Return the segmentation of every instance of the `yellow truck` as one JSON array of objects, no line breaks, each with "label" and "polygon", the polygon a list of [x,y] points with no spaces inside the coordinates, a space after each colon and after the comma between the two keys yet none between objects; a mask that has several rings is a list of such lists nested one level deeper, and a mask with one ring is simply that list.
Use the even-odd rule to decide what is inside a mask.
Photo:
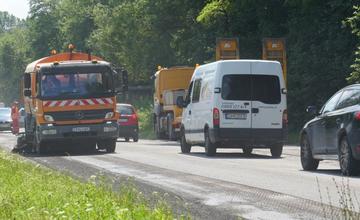
[{"label": "yellow truck", "polygon": [[262,59],[267,60],[275,60],[280,62],[283,70],[283,72],[285,83],[287,82],[287,69],[286,50],[285,39],[283,38],[264,38],[263,41],[263,48]]},{"label": "yellow truck", "polygon": [[[73,52],[74,47],[69,45],[70,52],[61,53],[39,59],[29,64],[28,65],[23,76],[23,97],[26,115],[25,118],[25,134],[26,144],[32,146],[32,150],[40,154],[47,152],[56,143],[67,145],[66,143],[76,144],[76,148],[84,148],[88,150],[103,149],[110,153],[115,151],[116,144],[116,140],[118,136],[118,125],[117,120],[119,116],[116,112],[116,95],[120,90],[120,86],[126,86],[127,72],[121,69],[115,70],[112,65],[101,58],[88,54]],[[119,78],[122,74],[122,80]]]},{"label": "yellow truck", "polygon": [[191,67],[182,67],[162,68],[160,66],[154,76],[155,82],[154,101],[153,122],[154,128],[157,138],[166,138],[170,140],[176,140],[180,131],[181,118],[182,114],[182,109],[177,106],[176,103],[178,97],[183,97],[186,93],[189,83],[195,68]]},{"label": "yellow truck", "polygon": [[216,60],[221,60],[240,59],[239,52],[239,43],[238,38],[217,38],[216,41]]}]

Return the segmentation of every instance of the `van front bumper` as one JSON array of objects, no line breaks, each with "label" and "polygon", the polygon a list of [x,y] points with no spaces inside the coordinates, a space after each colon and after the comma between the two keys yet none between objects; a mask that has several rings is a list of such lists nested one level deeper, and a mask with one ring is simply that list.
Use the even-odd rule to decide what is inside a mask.
[{"label": "van front bumper", "polygon": [[287,128],[277,129],[253,129],[231,128],[211,128],[209,132],[211,142],[215,143],[219,143],[223,147],[236,147],[249,146],[266,147],[270,145],[281,144],[285,144],[287,140]]},{"label": "van front bumper", "polygon": [[42,125],[38,126],[38,132],[40,141],[61,140],[71,140],[75,139],[77,140],[81,139],[90,140],[116,139],[118,135],[118,129],[119,131],[118,125],[116,121],[108,121],[108,122],[97,124],[89,124],[67,125],[54,125],[50,126],[46,125]]}]

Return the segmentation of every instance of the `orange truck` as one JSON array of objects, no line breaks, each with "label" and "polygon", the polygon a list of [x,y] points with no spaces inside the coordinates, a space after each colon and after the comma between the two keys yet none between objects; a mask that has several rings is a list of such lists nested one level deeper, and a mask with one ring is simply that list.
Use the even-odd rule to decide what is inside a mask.
[{"label": "orange truck", "polygon": [[176,140],[180,131],[181,118],[182,114],[182,108],[179,108],[176,104],[178,97],[183,97],[186,93],[191,78],[195,68],[193,67],[181,67],[163,68],[159,67],[153,78],[155,79],[154,106],[154,111],[153,115],[154,121],[154,128],[157,138],[161,139],[164,138],[171,140]]},{"label": "orange truck", "polygon": [[84,53],[73,52],[73,45],[68,46],[71,51],[42,58],[27,65],[23,78],[23,98],[26,115],[25,118],[25,139],[27,144],[31,145],[33,150],[40,154],[48,151],[51,145],[57,143],[61,143],[65,145],[69,143],[89,150],[104,149],[108,152],[114,152],[118,135],[118,115],[116,112],[116,94],[120,91],[120,87],[126,88],[127,71],[120,69],[113,69],[110,63],[105,61],[99,57]]}]

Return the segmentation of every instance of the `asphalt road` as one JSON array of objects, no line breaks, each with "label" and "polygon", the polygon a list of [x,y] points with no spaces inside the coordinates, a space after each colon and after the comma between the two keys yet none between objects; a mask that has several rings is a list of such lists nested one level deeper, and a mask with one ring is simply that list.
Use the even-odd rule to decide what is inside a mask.
[{"label": "asphalt road", "polygon": [[[100,152],[89,155],[72,155],[59,153],[43,156],[23,155],[28,158],[51,168],[67,172],[73,175],[85,178],[102,173],[123,180],[130,176],[140,190],[149,195],[156,191],[167,195],[169,203],[174,206],[178,213],[188,212],[197,219],[235,219],[239,216],[248,219],[329,219],[340,214],[340,210],[329,206],[341,207],[341,200],[349,194],[355,207],[359,208],[360,190],[360,177],[342,178],[337,161],[321,161],[318,171],[312,172],[302,171],[299,155],[299,148],[295,146],[285,146],[282,158],[276,159],[271,158],[269,150],[265,149],[254,150],[253,155],[247,157],[243,154],[241,149],[219,149],[217,156],[210,158],[205,156],[203,147],[193,147],[191,154],[181,154],[179,144],[175,142],[141,140],[137,143],[118,141],[116,153],[112,154],[107,154]],[[0,133],[0,146],[7,150],[11,150],[15,144],[17,138],[9,133]],[[344,187],[351,192],[342,193],[338,191]]]}]

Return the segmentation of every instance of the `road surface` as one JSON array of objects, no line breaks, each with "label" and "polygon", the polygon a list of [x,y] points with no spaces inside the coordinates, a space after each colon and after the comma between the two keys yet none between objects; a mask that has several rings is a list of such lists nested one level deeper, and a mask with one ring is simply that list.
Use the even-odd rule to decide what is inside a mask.
[{"label": "road surface", "polygon": [[[205,156],[203,147],[193,147],[191,154],[181,154],[179,144],[174,142],[147,140],[141,140],[137,143],[118,141],[115,154],[108,154],[100,152],[89,155],[72,155],[60,153],[42,156],[30,155],[24,155],[29,159],[50,167],[84,178],[101,173],[114,177],[122,179],[130,177],[141,190],[150,195],[154,191],[167,194],[169,202],[180,212],[188,212],[197,219],[236,219],[240,216],[246,219],[325,219],[336,216],[340,213],[338,209],[329,206],[341,207],[341,199],[349,193],[339,193],[339,188],[345,187],[350,189],[350,194],[356,208],[360,208],[355,198],[360,198],[360,177],[343,178],[341,175],[337,161],[321,161],[318,171],[312,172],[302,171],[299,155],[299,147],[293,146],[285,146],[282,158],[277,159],[271,158],[269,150],[265,149],[254,150],[253,155],[246,157],[240,149],[219,149],[217,156],[210,158]],[[0,133],[0,147],[11,151],[17,139],[9,133]]]}]

